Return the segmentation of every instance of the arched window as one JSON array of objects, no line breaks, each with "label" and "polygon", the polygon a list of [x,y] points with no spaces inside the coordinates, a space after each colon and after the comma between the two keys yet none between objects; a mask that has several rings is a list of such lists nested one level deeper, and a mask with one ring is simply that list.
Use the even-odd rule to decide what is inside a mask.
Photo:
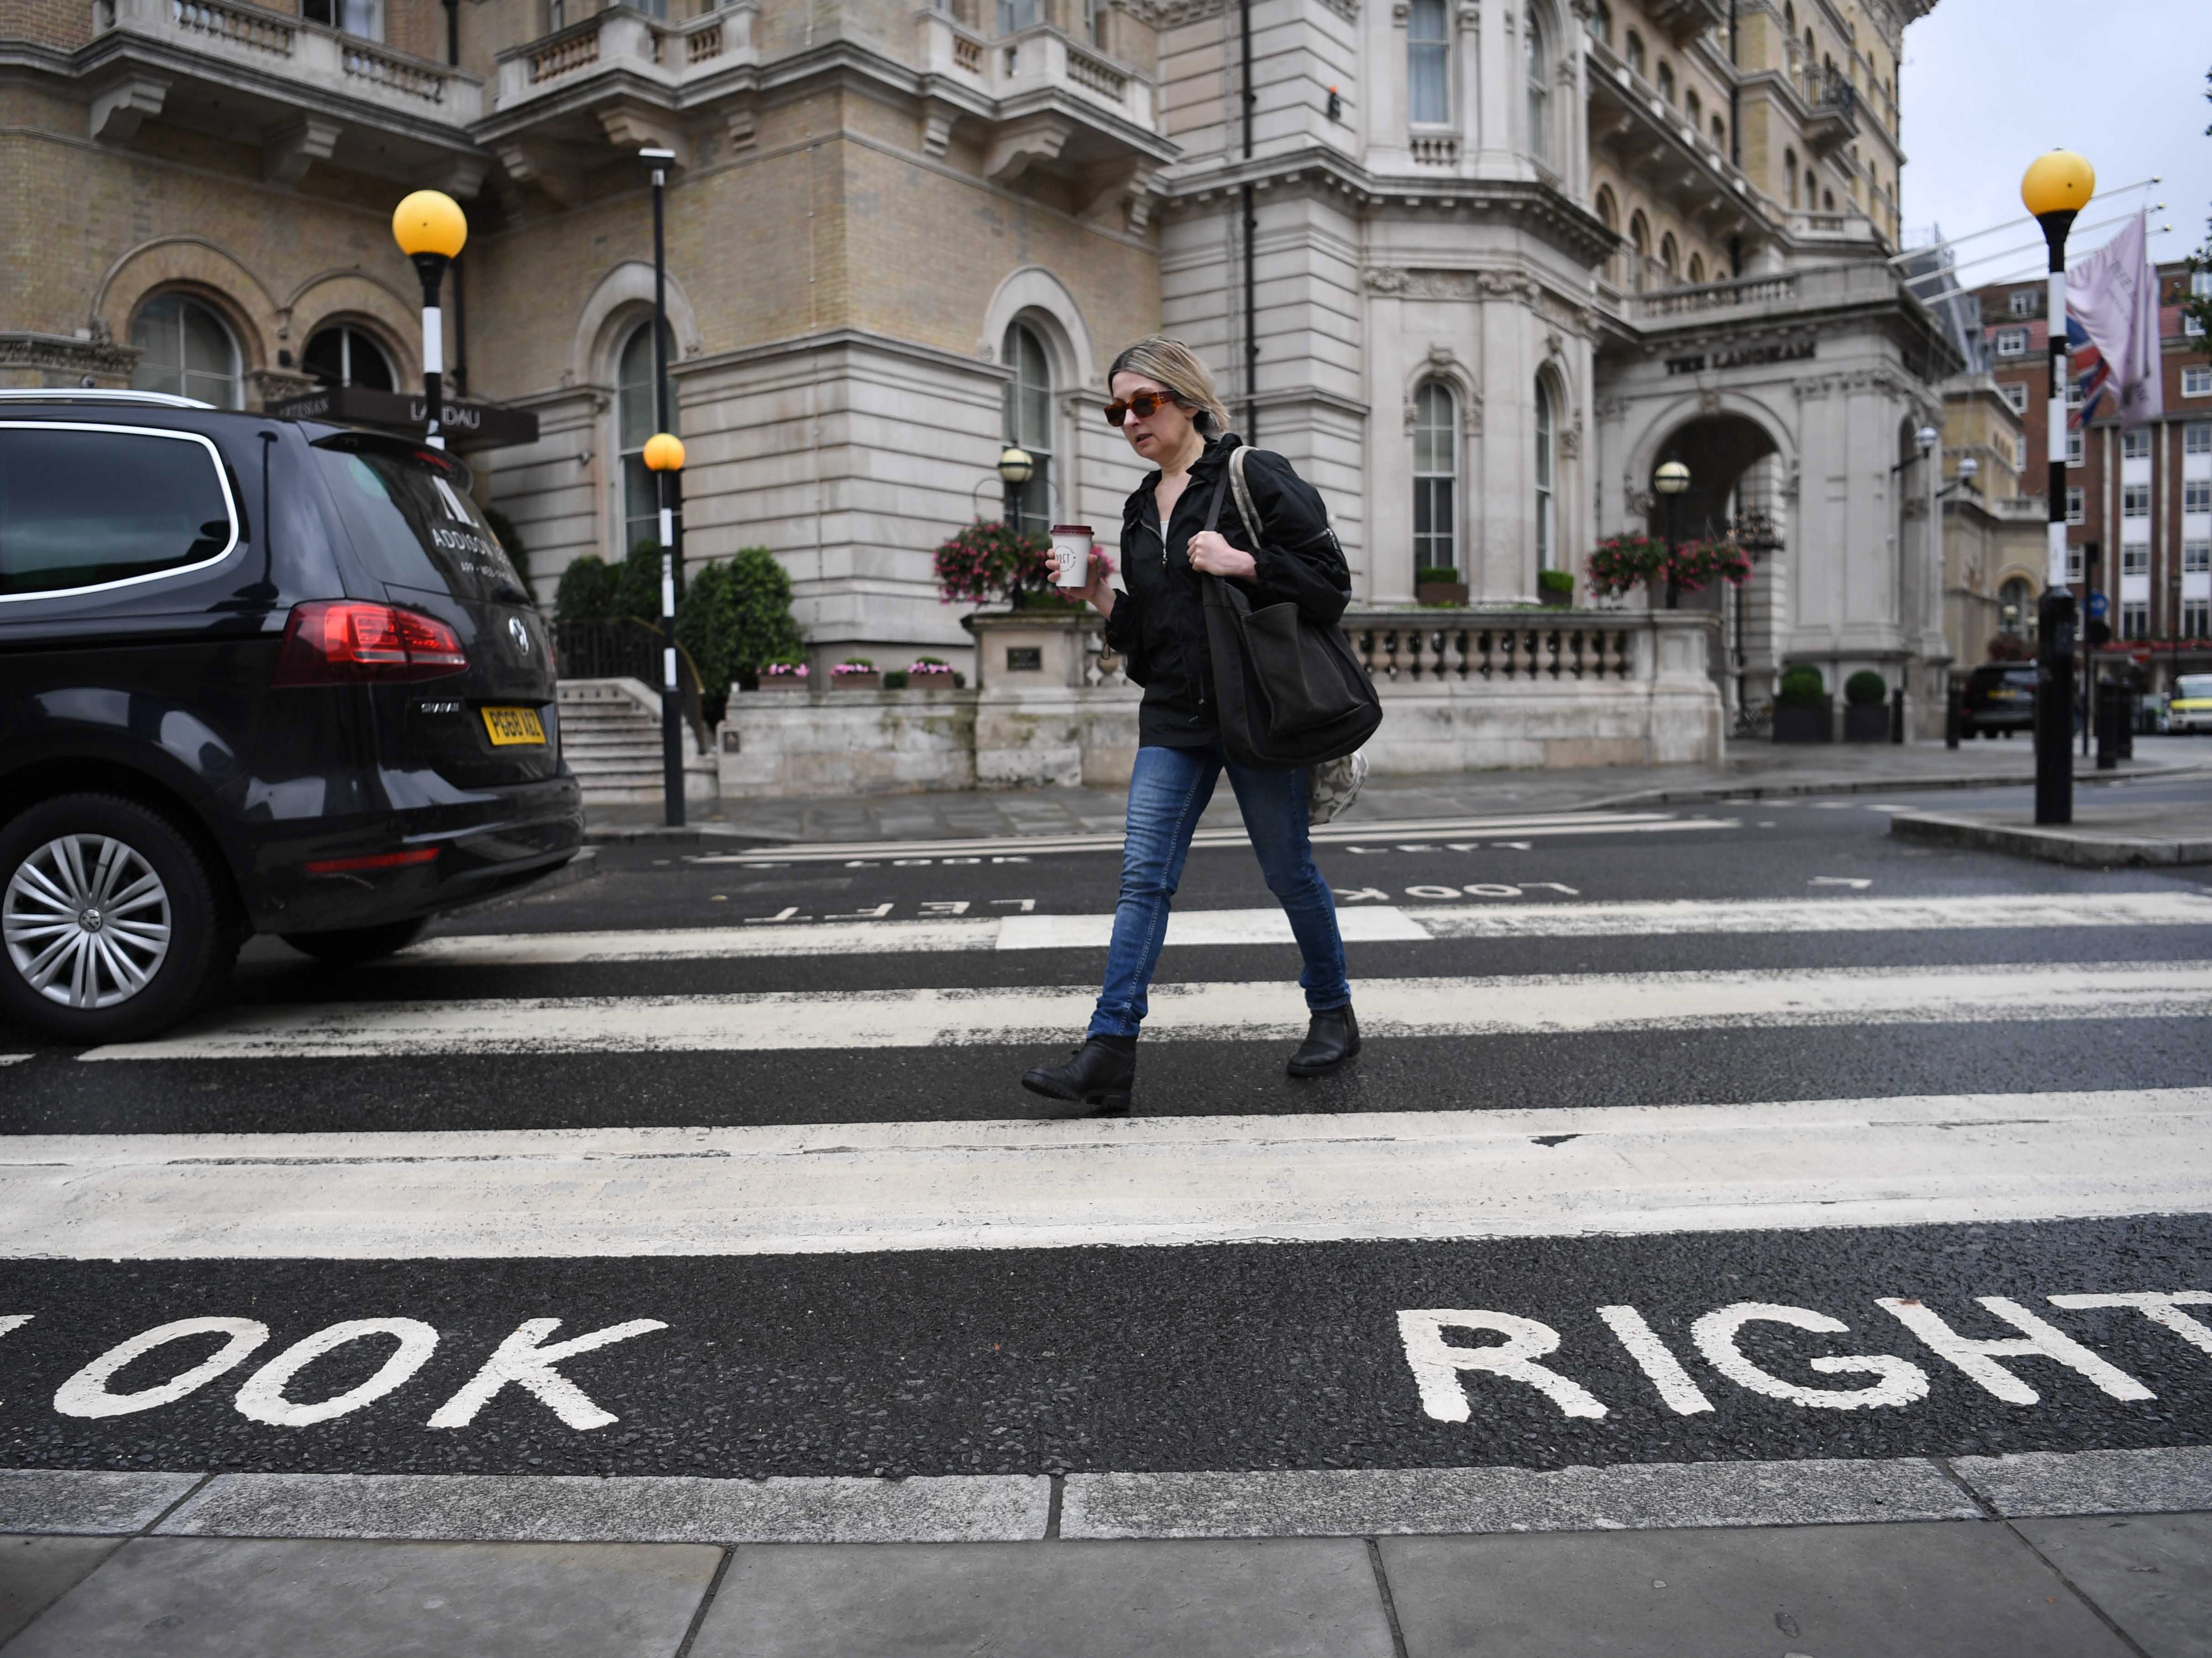
[{"label": "arched window", "polygon": [[1663,234],[1660,246],[1659,260],[1669,286],[1676,282],[1679,267],[1679,250],[1674,235],[1670,232]]},{"label": "arched window", "polygon": [[1633,263],[1632,284],[1637,291],[1642,291],[1649,286],[1650,261],[1648,225],[1641,210],[1632,215],[1629,229]]},{"label": "arched window", "polygon": [[2000,631],[2008,635],[2020,635],[2033,631],[2035,607],[2029,584],[2024,578],[2014,577],[2002,584],[1998,592]]},{"label": "arched window", "polygon": [[1676,86],[1674,72],[1671,63],[1662,60],[1657,67],[1656,76],[1657,89],[1664,101],[1671,106],[1676,100]]},{"label": "arched window", "polygon": [[1645,73],[1646,59],[1644,43],[1638,32],[1632,28],[1626,32],[1624,56],[1628,68],[1640,77]]},{"label": "arched window", "polygon": [[1784,156],[1786,185],[1786,205],[1792,210],[1800,207],[1800,190],[1796,158],[1793,150],[1785,149]]},{"label": "arched window", "polygon": [[1414,398],[1413,455],[1413,526],[1414,561],[1417,568],[1457,568],[1456,546],[1457,398],[1450,386],[1430,380],[1417,388]]},{"label": "arched window", "polygon": [[[635,328],[623,347],[617,366],[617,433],[623,477],[623,538],[617,556],[625,556],[641,541],[659,544],[657,485],[641,455],[645,444],[655,433],[657,412],[653,386],[653,328],[649,321]],[[672,431],[681,426],[672,376],[668,387],[669,424]],[[667,360],[673,362],[676,353],[672,333],[664,333]]]},{"label": "arched window", "polygon": [[1724,154],[1729,150],[1729,143],[1726,125],[1722,117],[1717,113],[1711,118],[1711,129],[1712,139],[1716,149]]},{"label": "arched window", "polygon": [[1703,108],[1701,96],[1693,88],[1685,94],[1685,108],[1687,118],[1693,131],[1703,120]]},{"label": "arched window", "polygon": [[1598,0],[1594,10],[1590,27],[1598,39],[1609,47],[1613,45],[1613,16],[1609,6],[1602,0]]},{"label": "arched window", "polygon": [[1018,321],[1007,329],[1001,358],[1016,374],[1005,392],[1005,431],[1006,440],[1031,454],[1036,468],[1030,479],[1020,489],[1015,529],[1048,534],[1051,523],[1051,461],[1054,440],[1054,398],[1050,357],[1035,329]]},{"label": "arched window", "polygon": [[1547,160],[1550,153],[1549,126],[1548,42],[1545,27],[1532,10],[1526,15],[1523,52],[1529,153],[1539,161]]},{"label": "arched window", "polygon": [[195,398],[227,410],[241,407],[240,352],[229,329],[211,307],[173,292],[155,297],[141,309],[132,325],[131,343],[143,353],[131,377],[134,388]]},{"label": "arched window", "polygon": [[1558,550],[1554,521],[1554,472],[1555,414],[1548,379],[1540,373],[1534,382],[1535,483],[1534,507],[1534,516],[1536,567],[1540,571],[1553,568]]},{"label": "arched window", "polygon": [[1620,228],[1616,202],[1609,186],[1601,185],[1595,197],[1595,211],[1602,225],[1609,231],[1618,233]]},{"label": "arched window", "polygon": [[1789,32],[1794,33],[1796,27],[1796,22],[1793,0],[1785,0],[1784,13],[1785,29]]},{"label": "arched window", "polygon": [[301,367],[325,387],[356,386],[388,392],[396,389],[396,374],[380,345],[367,332],[351,325],[339,325],[319,329],[310,339],[301,357]]},{"label": "arched window", "polygon": [[1706,271],[1701,252],[1692,252],[1689,258],[1687,271],[1687,281],[1693,286],[1704,283],[1706,279]]},{"label": "arched window", "polygon": [[1823,191],[1823,211],[1832,212],[1835,211],[1835,199],[1832,191]]},{"label": "arched window", "polygon": [[1451,118],[1449,90],[1450,26],[1445,0],[1411,0],[1407,27],[1408,51],[1408,119],[1413,124],[1429,125],[1448,125]]},{"label": "arched window", "polygon": [[1818,193],[1817,179],[1812,170],[1808,168],[1804,176],[1805,205],[1809,211],[1816,205]]}]

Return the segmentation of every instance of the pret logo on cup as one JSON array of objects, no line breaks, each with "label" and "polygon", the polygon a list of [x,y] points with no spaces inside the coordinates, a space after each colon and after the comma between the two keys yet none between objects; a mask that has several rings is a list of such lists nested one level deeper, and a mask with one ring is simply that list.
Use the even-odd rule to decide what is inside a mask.
[{"label": "pret logo on cup", "polygon": [[1079,591],[1088,585],[1095,535],[1091,526],[1080,525],[1054,525],[1050,529],[1050,543],[1058,573],[1057,586],[1071,591]]}]

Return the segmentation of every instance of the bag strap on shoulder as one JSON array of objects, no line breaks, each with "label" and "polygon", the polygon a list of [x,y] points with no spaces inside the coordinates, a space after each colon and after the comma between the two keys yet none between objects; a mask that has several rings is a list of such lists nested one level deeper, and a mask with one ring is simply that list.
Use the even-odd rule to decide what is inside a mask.
[{"label": "bag strap on shoulder", "polygon": [[1256,544],[1264,539],[1264,530],[1245,473],[1245,460],[1250,451],[1250,446],[1241,445],[1230,456],[1227,470],[1229,479],[1234,492],[1240,516],[1248,533],[1256,544],[1249,550],[1256,553],[1260,550]]}]

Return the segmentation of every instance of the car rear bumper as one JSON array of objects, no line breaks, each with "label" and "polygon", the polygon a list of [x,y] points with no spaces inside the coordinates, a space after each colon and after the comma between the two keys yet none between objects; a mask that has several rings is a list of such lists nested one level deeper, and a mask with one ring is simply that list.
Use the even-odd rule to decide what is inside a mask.
[{"label": "car rear bumper", "polygon": [[564,774],[539,781],[469,792],[463,798],[349,818],[319,817],[297,835],[265,840],[255,849],[254,869],[243,884],[249,920],[256,931],[295,934],[373,926],[434,914],[525,886],[569,861],[583,844],[584,823],[580,785]]},{"label": "car rear bumper", "polygon": [[1976,730],[2032,730],[2036,721],[2033,703],[2024,707],[2016,706],[1969,708],[1964,711],[1963,719],[1967,727]]}]

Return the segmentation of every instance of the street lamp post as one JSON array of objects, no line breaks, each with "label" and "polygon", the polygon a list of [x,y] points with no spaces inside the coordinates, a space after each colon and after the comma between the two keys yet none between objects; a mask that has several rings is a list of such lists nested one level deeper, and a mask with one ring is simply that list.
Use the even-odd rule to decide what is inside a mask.
[{"label": "street lamp post", "polygon": [[2064,254],[2068,231],[2094,190],[2094,172],[2086,159],[2070,151],[2056,149],[2037,159],[2026,172],[2021,186],[2022,202],[2044,230],[2048,252],[2047,330],[2050,346],[2047,416],[2049,453],[2046,586],[2039,599],[2037,670],[2035,823],[2062,825],[2071,822],[2073,783],[2070,729],[2073,709],[2076,619],[2075,598],[2068,586],[2066,501],[2069,359]]},{"label": "street lamp post", "polygon": [[1018,446],[1010,446],[1003,450],[997,464],[997,471],[1005,487],[1004,505],[1004,520],[1009,530],[1019,534],[1019,516],[1022,489],[1036,472],[1034,458]]},{"label": "street lamp post", "polygon": [[675,575],[678,556],[672,502],[672,483],[679,477],[685,454],[682,442],[672,434],[661,430],[646,441],[642,459],[656,479],[659,531],[663,559],[661,586],[662,645],[662,731],[664,769],[665,823],[672,828],[685,823],[682,732],[675,623]]},{"label": "street lamp post", "polygon": [[464,211],[448,195],[431,189],[411,192],[400,202],[393,215],[392,231],[398,246],[415,265],[422,286],[422,360],[426,406],[424,439],[428,446],[442,449],[442,325],[439,292],[447,266],[460,252],[468,232]]},{"label": "street lamp post", "polygon": [[1674,459],[1662,464],[1654,472],[1653,487],[1665,502],[1665,535],[1668,564],[1665,606],[1671,610],[1679,606],[1679,583],[1674,567],[1677,540],[1677,518],[1679,497],[1690,487],[1691,473],[1686,465]]}]

